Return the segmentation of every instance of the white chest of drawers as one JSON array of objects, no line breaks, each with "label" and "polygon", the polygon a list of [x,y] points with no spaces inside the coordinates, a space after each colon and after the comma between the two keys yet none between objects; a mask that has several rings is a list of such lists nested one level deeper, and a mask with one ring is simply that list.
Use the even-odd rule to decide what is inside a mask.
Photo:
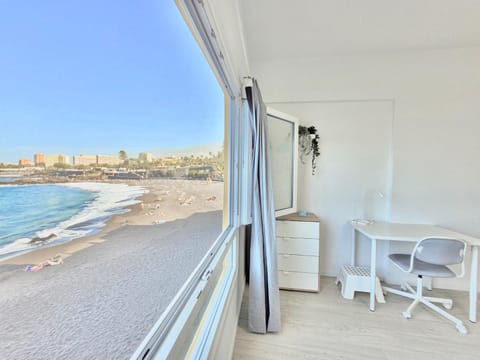
[{"label": "white chest of drawers", "polygon": [[307,217],[300,217],[295,213],[277,218],[276,223],[277,257],[278,282],[281,289],[285,289],[318,292],[320,283],[319,270],[320,230],[320,221],[316,215],[309,213]]}]

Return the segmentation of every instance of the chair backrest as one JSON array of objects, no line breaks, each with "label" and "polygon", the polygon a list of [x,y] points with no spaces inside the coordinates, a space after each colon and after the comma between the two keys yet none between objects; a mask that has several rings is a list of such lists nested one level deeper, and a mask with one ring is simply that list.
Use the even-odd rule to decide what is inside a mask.
[{"label": "chair backrest", "polygon": [[436,265],[449,265],[462,264],[464,260],[466,248],[466,243],[462,240],[446,238],[435,238],[426,238],[419,241],[416,246],[413,254],[416,259]]}]

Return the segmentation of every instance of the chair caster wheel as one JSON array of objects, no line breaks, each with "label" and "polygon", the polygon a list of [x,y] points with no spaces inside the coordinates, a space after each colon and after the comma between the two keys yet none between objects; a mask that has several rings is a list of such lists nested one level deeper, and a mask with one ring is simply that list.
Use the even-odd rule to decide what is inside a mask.
[{"label": "chair caster wheel", "polygon": [[411,317],[411,313],[406,311],[402,312],[403,317],[407,319],[410,319]]},{"label": "chair caster wheel", "polygon": [[402,291],[407,291],[407,289],[405,285],[403,284],[402,283],[400,287]]},{"label": "chair caster wheel", "polygon": [[461,325],[457,325],[456,327],[458,331],[462,334],[467,334],[467,330],[465,326]]}]

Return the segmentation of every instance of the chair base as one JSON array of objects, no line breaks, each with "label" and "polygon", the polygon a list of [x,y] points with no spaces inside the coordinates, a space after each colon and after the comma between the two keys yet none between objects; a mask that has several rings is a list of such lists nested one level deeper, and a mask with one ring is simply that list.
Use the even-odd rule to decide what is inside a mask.
[{"label": "chair base", "polygon": [[467,334],[467,330],[462,321],[452,315],[433,303],[440,303],[447,309],[452,309],[453,303],[451,299],[423,296],[423,287],[422,278],[418,276],[417,283],[417,287],[416,291],[407,283],[402,283],[401,288],[408,291],[404,291],[384,286],[383,289],[386,292],[409,298],[414,300],[406,310],[402,312],[403,317],[410,320],[412,311],[420,302],[432,310],[438,313],[455,324],[458,331],[463,334]]}]

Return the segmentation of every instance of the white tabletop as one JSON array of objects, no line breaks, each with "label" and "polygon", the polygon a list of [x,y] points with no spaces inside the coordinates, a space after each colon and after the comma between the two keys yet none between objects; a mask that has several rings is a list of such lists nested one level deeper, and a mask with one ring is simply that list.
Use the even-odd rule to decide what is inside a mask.
[{"label": "white tabletop", "polygon": [[465,241],[471,245],[480,246],[480,239],[456,232],[448,229],[433,225],[421,224],[405,224],[399,223],[373,222],[369,224],[359,224],[352,220],[351,224],[355,229],[366,236],[377,240],[406,241],[416,242],[423,238],[430,237],[446,237],[460,239]]}]

